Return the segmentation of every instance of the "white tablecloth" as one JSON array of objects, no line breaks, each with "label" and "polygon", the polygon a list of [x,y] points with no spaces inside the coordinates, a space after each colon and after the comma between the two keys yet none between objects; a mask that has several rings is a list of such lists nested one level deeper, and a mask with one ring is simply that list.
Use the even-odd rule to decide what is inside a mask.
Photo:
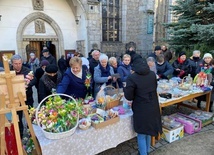
[{"label": "white tablecloth", "polygon": [[132,120],[132,114],[134,114],[130,111],[125,115],[121,115],[120,117],[120,121],[114,124],[106,126],[106,127],[100,129],[96,129],[92,127],[91,127],[87,130],[83,130],[77,129],[73,135],[65,138],[63,139],[56,140],[52,140],[45,138],[43,133],[39,127],[35,125],[33,125],[34,130],[40,144],[42,151],[43,155],[57,154],[64,155],[93,155],[104,151],[111,148],[115,147],[119,144],[128,140],[131,139],[136,136],[136,134],[133,129]]}]

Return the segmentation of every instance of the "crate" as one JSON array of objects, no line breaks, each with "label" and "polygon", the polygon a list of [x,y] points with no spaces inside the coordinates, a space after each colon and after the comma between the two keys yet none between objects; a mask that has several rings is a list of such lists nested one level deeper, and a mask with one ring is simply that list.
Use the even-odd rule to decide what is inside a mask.
[{"label": "crate", "polygon": [[178,122],[182,123],[184,126],[184,132],[188,134],[192,134],[196,132],[199,132],[200,131],[202,126],[201,125],[201,121],[197,119],[195,119],[186,115],[180,113],[176,113],[169,116],[172,117]]},{"label": "crate", "polygon": [[184,126],[182,125],[178,127],[173,129],[166,128],[164,125],[162,129],[163,131],[162,135],[161,133],[161,138],[166,140],[167,142],[171,143],[182,138],[184,135]]},{"label": "crate", "polygon": [[191,113],[189,116],[193,118],[201,120],[202,124],[202,128],[203,127],[212,123],[214,118],[214,114],[209,112],[199,111],[194,112],[196,113]]}]

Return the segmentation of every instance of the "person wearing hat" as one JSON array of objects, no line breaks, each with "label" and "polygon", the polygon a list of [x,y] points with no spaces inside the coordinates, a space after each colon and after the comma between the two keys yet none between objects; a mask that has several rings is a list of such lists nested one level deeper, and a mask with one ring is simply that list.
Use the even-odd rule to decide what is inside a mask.
[{"label": "person wearing hat", "polygon": [[131,100],[133,101],[131,107],[132,107],[133,115],[133,123],[134,129],[137,134],[137,141],[140,154],[143,155],[149,154],[150,150],[151,138],[151,136],[156,136],[160,133],[161,135],[162,131],[162,127],[160,110],[158,98],[157,93],[157,82],[156,75],[153,71],[149,71],[151,70],[147,64],[146,60],[140,59],[139,59],[133,63],[133,68],[132,66],[133,74],[129,75],[126,81],[126,85],[123,89],[124,91],[124,95],[127,100]]},{"label": "person wearing hat", "polygon": [[57,65],[56,60],[50,53],[48,49],[46,48],[42,50],[43,57],[42,55],[41,59],[42,60],[40,61],[45,60],[49,61],[50,64],[54,64]]},{"label": "person wearing hat", "polygon": [[58,67],[54,64],[50,64],[45,68],[45,72],[44,74],[39,81],[39,98],[41,102],[46,96],[47,96],[52,94],[53,90],[56,90],[57,86],[61,81],[61,77],[62,79],[60,72],[58,72]]},{"label": "person wearing hat", "polygon": [[154,52],[149,54],[147,58],[149,57],[153,57],[156,61],[158,55],[160,55],[162,51],[161,46],[155,46]]},{"label": "person wearing hat", "polygon": [[172,67],[174,68],[173,76],[176,77],[180,77],[181,79],[191,73],[191,67],[190,63],[186,58],[186,53],[183,51],[182,50],[179,54],[178,58],[172,63]]},{"label": "person wearing hat", "polygon": [[47,60],[42,60],[40,63],[40,67],[36,69],[35,74],[34,74],[37,80],[36,85],[35,83],[35,87],[37,88],[38,99],[38,102],[40,102],[39,95],[39,81],[43,74],[44,74],[46,66],[50,64],[49,63]]},{"label": "person wearing hat", "polygon": [[37,59],[34,53],[30,53],[30,58],[28,62],[29,65],[31,70],[32,70],[34,73],[39,66],[39,64],[40,62],[38,58]]},{"label": "person wearing hat", "polygon": [[[205,53],[203,57],[203,61],[201,67],[200,65],[200,69],[199,73],[201,70],[206,70],[211,68],[214,66],[214,64],[212,54],[208,53]],[[197,107],[200,108],[201,108],[201,101],[205,101],[206,99],[206,97],[205,96],[201,96],[196,98],[198,100],[197,103]],[[209,111],[212,112],[212,108],[214,96],[214,88],[212,91],[211,100],[210,104]],[[214,75],[213,71],[213,69],[212,69],[212,73],[208,74],[210,75],[213,74],[212,76]],[[214,83],[210,82],[212,83],[210,83],[208,84],[214,85]]]}]

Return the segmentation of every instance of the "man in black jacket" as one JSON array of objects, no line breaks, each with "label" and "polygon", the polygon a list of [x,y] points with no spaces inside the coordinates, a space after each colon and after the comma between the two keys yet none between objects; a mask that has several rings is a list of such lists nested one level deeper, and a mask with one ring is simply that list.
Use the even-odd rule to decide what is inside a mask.
[{"label": "man in black jacket", "polygon": [[[27,79],[28,75],[29,74],[31,70],[28,68],[24,66],[23,65],[23,61],[21,56],[16,54],[12,56],[11,61],[12,66],[11,66],[10,70],[14,70],[16,73],[16,75],[24,75],[24,78]],[[27,80],[32,80],[27,84],[26,93],[26,98],[27,98],[25,103],[30,107],[33,107],[34,100],[33,99],[33,93],[32,86],[35,85],[36,81],[36,78],[31,79],[33,80],[29,79]],[[23,126],[22,119],[23,112],[22,111],[18,111],[17,113],[19,117],[19,127],[21,136],[22,138],[23,132],[23,128],[24,130]]]},{"label": "man in black jacket", "polygon": [[48,62],[51,64],[55,64],[56,66],[56,60],[50,53],[48,49],[43,49],[42,52],[43,56],[41,57],[41,61],[44,60],[50,61]]},{"label": "man in black jacket", "polygon": [[67,68],[66,59],[65,61],[65,57],[63,54],[60,59],[58,61],[58,66],[62,76],[63,76],[63,75]]},{"label": "man in black jacket", "polygon": [[92,87],[91,92],[92,90],[92,95],[95,99],[94,92],[94,80],[93,82],[94,72],[94,68],[98,65],[99,61],[100,53],[98,50],[94,50],[92,53],[92,57],[89,61],[89,68],[92,78],[91,82],[92,80],[93,84],[92,82]]}]

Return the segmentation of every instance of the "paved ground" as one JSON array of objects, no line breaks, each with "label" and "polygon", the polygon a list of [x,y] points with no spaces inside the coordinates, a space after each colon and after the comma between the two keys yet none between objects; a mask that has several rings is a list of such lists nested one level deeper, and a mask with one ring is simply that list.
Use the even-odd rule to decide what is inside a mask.
[{"label": "paved ground", "polygon": [[[158,141],[156,141],[156,144],[153,148],[151,145],[151,150],[150,155],[214,155],[214,123],[204,127],[200,132],[192,135],[185,134],[183,138],[180,140],[169,144],[169,143],[162,139]],[[120,144],[115,148],[110,149],[100,153],[97,155],[138,155],[138,148],[136,138],[134,138],[130,140]],[[179,108],[178,110],[176,106],[171,106],[163,109],[163,115],[169,115],[178,112],[186,114],[189,114],[193,112],[193,110],[183,107]],[[34,88],[34,99],[35,101],[34,106],[37,106],[38,104],[36,97],[36,92]],[[202,103],[202,107],[206,107],[204,103]],[[197,105],[194,103],[190,103],[192,104]]]}]

